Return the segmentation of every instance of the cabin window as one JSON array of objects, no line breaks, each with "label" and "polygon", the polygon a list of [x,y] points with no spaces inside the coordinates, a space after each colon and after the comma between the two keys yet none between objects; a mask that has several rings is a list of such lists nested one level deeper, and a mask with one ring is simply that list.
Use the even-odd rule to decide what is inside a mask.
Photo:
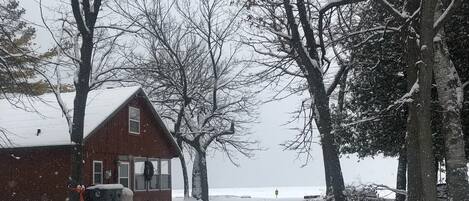
[{"label": "cabin window", "polygon": [[119,163],[118,172],[118,178],[119,184],[122,184],[123,186],[128,188],[129,186],[129,172],[130,168],[129,162],[121,162]]},{"label": "cabin window", "polygon": [[161,169],[160,173],[161,181],[160,179],[161,184],[160,184],[161,189],[171,189],[171,183],[170,166],[170,160],[161,160],[160,163],[160,169]]},{"label": "cabin window", "polygon": [[160,176],[159,169],[159,163],[158,159],[149,159],[151,162],[153,166],[154,171],[154,175],[153,175],[151,180],[149,182],[149,189],[151,190],[155,190],[160,188],[160,179],[159,174]]},{"label": "cabin window", "polygon": [[144,160],[136,160],[134,163],[134,190],[146,190],[146,184],[144,176]]},{"label": "cabin window", "polygon": [[137,108],[133,107],[129,107],[129,132],[133,134],[140,134],[140,110]]},{"label": "cabin window", "polygon": [[102,161],[93,161],[93,184],[102,184],[103,182],[103,165]]}]

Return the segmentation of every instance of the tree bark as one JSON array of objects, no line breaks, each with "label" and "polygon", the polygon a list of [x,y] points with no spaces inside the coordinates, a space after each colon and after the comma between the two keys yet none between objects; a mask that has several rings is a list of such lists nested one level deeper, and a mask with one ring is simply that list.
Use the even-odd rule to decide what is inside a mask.
[{"label": "tree bark", "polygon": [[197,199],[200,199],[204,201],[209,201],[208,179],[206,160],[206,153],[202,151],[198,150],[200,151],[196,151],[194,161],[192,176],[192,196]]},{"label": "tree bark", "polygon": [[[406,127],[407,127],[406,140],[407,169],[407,179],[408,183],[407,188],[407,200],[412,201],[421,201],[422,199],[421,177],[419,173],[420,165],[418,154],[418,150],[421,148],[418,140],[418,127],[417,98],[418,90],[412,96],[413,101],[408,102],[408,115]],[[414,27],[417,22],[412,21],[405,31],[405,39],[404,43],[405,61],[407,66],[406,71],[407,91],[411,92],[411,89],[417,81],[417,68],[416,64],[420,55],[419,54],[419,48],[417,42],[417,38],[414,33],[415,31]],[[412,13],[416,11],[421,4],[417,1],[411,0],[406,0],[404,8],[407,13]]]},{"label": "tree bark", "polygon": [[418,104],[417,111],[419,115],[418,122],[418,137],[420,145],[419,155],[418,155],[420,162],[420,172],[422,183],[423,200],[428,201],[436,200],[436,181],[435,164],[433,150],[433,145],[431,123],[432,116],[431,111],[431,93],[433,74],[433,70],[434,54],[433,49],[434,27],[434,17],[436,4],[437,0],[423,0],[421,3],[420,28],[420,45],[421,59],[418,63],[418,81],[419,85]]},{"label": "tree bark", "polygon": [[[398,166],[396,182],[396,189],[406,191],[406,187],[407,179],[406,181],[407,165],[407,158],[406,149],[404,145],[399,152]],[[396,192],[396,201],[404,201],[406,200],[406,196],[402,194],[397,194]]]},{"label": "tree bark", "polygon": [[455,67],[450,58],[447,45],[444,39],[444,31],[440,31],[435,40],[435,58],[434,73],[438,96],[439,104],[443,110],[442,115],[444,121],[442,130],[445,137],[445,144],[446,180],[448,191],[449,200],[464,200],[468,198],[469,186],[467,174],[466,158],[465,153],[465,143],[462,129],[461,118],[461,114],[463,103],[463,91],[461,81]]},{"label": "tree bark", "polygon": [[[81,60],[78,71],[78,77],[75,83],[76,94],[74,101],[73,122],[71,134],[71,140],[74,144],[72,151],[71,162],[72,160],[71,175],[71,184],[74,189],[78,185],[83,185],[83,138],[84,122],[86,106],[87,97],[89,90],[89,80],[91,69],[91,57],[93,49],[93,33],[88,34],[82,35],[82,45],[80,50]],[[71,201],[79,201],[79,193],[72,191],[70,194]]]},{"label": "tree bark", "polygon": [[340,162],[338,155],[338,147],[335,142],[332,133],[331,118],[329,106],[329,101],[324,89],[323,91],[324,93],[316,93],[314,97],[316,104],[316,108],[318,112],[318,117],[315,121],[320,133],[321,137],[321,143],[323,152],[324,164],[326,178],[327,194],[330,195],[334,195],[334,200],[339,201],[345,200],[345,195],[344,197],[343,190],[345,189],[343,179]]},{"label": "tree bark", "polygon": [[183,145],[182,139],[177,139],[178,146],[180,147],[181,152],[179,158],[181,165],[183,175],[184,189],[184,198],[189,198],[189,183],[188,178],[187,165],[185,160],[185,156],[183,154],[182,143]]}]

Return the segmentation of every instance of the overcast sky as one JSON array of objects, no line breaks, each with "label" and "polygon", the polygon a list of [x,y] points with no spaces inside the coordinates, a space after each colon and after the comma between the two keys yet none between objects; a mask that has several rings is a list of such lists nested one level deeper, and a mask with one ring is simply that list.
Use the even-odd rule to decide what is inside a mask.
[{"label": "overcast sky", "polygon": [[[279,145],[297,133],[288,129],[290,127],[282,125],[289,120],[289,112],[293,111],[297,103],[298,97],[292,97],[283,101],[266,104],[260,107],[260,114],[259,123],[253,124],[253,137],[261,141],[261,146],[269,149],[267,151],[257,152],[255,159],[247,159],[243,158],[239,160],[241,167],[234,167],[227,158],[220,154],[214,154],[208,160],[209,183],[211,187],[239,187],[290,186],[324,186],[325,183],[321,149],[319,145],[314,146],[313,160],[306,166],[302,168],[305,160],[297,159],[297,154],[292,151],[283,151],[283,147]],[[359,162],[356,157],[350,156],[350,158],[342,157],[341,162],[344,178],[347,184],[356,183],[354,184],[378,183],[394,186],[397,168],[397,159],[391,158],[386,158],[366,159]],[[173,184],[174,188],[182,188],[182,183],[179,161],[173,159]]]},{"label": "overcast sky", "polygon": [[[258,187],[271,186],[275,187],[282,186],[325,186],[321,147],[316,144],[312,152],[313,158],[307,166],[301,167],[304,163],[303,159],[297,159],[296,153],[291,151],[284,151],[280,144],[289,139],[296,134],[294,131],[287,129],[291,126],[282,126],[290,117],[289,112],[293,111],[298,103],[299,98],[294,96],[285,100],[262,105],[259,110],[260,115],[258,123],[253,123],[252,127],[253,137],[261,142],[260,146],[268,149],[266,151],[258,152],[253,159],[240,158],[238,161],[241,166],[237,167],[231,164],[229,160],[220,154],[213,154],[208,157],[209,186],[214,187]],[[384,159],[379,157],[374,159],[366,159],[359,162],[356,157],[351,156],[349,157],[342,157],[341,162],[344,178],[347,184],[356,183],[376,183],[394,186],[395,182],[397,163],[397,159],[391,158]],[[44,29],[41,24],[38,0],[19,0],[22,7],[26,9],[26,19],[41,26],[36,26],[38,34],[37,42],[41,49],[49,47],[53,42],[49,35]],[[182,187],[182,178],[180,168],[180,164],[178,160],[173,160],[173,188],[177,189]],[[42,3],[50,5],[55,2],[47,0]],[[265,94],[260,94],[260,99],[264,100]]]}]

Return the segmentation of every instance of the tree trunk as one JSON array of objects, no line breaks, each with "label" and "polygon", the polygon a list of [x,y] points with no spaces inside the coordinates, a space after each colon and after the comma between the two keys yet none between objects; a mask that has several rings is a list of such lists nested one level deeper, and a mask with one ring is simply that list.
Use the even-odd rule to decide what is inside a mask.
[{"label": "tree trunk", "polygon": [[196,151],[194,161],[192,176],[192,196],[197,199],[200,199],[204,201],[209,201],[208,177],[207,171],[206,158],[206,153],[202,151]]},{"label": "tree trunk", "polygon": [[181,138],[177,139],[177,143],[181,151],[179,158],[181,165],[183,175],[184,189],[184,198],[189,198],[189,183],[188,178],[187,165],[185,159],[185,157],[182,150],[184,149],[182,147],[183,143]]},{"label": "tree trunk", "polygon": [[417,66],[419,71],[418,76],[419,89],[418,98],[419,96],[417,111],[419,115],[418,122],[418,137],[420,145],[419,155],[420,165],[422,184],[423,200],[428,201],[436,200],[436,181],[435,164],[433,150],[433,145],[431,123],[432,116],[431,111],[431,92],[432,84],[434,55],[433,50],[434,26],[434,17],[436,4],[437,0],[423,0],[421,3],[420,28],[420,41],[421,61],[419,61]]},{"label": "tree trunk", "polygon": [[461,113],[463,102],[463,91],[461,82],[458,74],[450,58],[446,42],[444,40],[444,31],[441,30],[435,41],[435,56],[434,75],[437,88],[439,104],[443,110],[442,115],[444,121],[442,130],[445,137],[445,143],[446,181],[448,188],[448,192],[449,200],[464,200],[468,198],[469,186],[467,174],[467,170],[465,152],[465,143],[462,130],[461,117]]},{"label": "tree trunk", "polygon": [[[418,118],[416,98],[416,93],[411,96],[414,101],[408,103],[408,110],[406,143],[407,151],[408,169],[407,178],[408,182],[407,199],[410,201],[418,201],[422,200],[421,178],[419,172],[420,167],[420,163],[418,155],[418,150],[420,149],[420,145],[418,139]],[[417,80],[417,68],[415,64],[417,61],[419,56],[418,53],[418,47],[417,43],[416,38],[408,35],[405,43],[406,47],[405,52],[407,53],[406,56],[407,70],[406,68],[407,80],[407,90],[410,91],[412,87],[413,87]]]},{"label": "tree trunk", "polygon": [[[93,34],[91,33],[82,36],[82,45],[80,51],[81,58],[81,62],[79,66],[78,73],[75,83],[76,93],[74,101],[73,122],[71,134],[71,140],[74,144],[72,149],[71,164],[71,179],[70,183],[74,189],[78,185],[83,185],[83,138],[84,122],[86,106],[87,97],[89,90],[89,80],[91,69],[91,56],[93,49]],[[71,201],[79,201],[79,193],[72,191],[70,194]]]},{"label": "tree trunk", "polygon": [[315,114],[314,118],[320,134],[323,154],[327,191],[328,196],[333,195],[335,201],[345,201],[345,197],[343,193],[344,189],[344,185],[340,162],[338,154],[338,147],[334,139],[332,132],[332,128],[331,115],[329,105],[329,97],[325,89],[323,73],[320,68],[319,63],[320,59],[317,50],[313,31],[309,23],[306,11],[305,3],[301,0],[296,1],[298,13],[308,48],[304,46],[299,30],[292,4],[289,0],[284,0],[283,5],[292,37],[290,43],[293,48],[298,55],[295,55],[296,61],[306,78],[310,95],[313,100],[313,109]]},{"label": "tree trunk", "polygon": [[[400,151],[399,155],[398,164],[397,176],[396,183],[396,189],[402,190],[406,191],[406,185],[407,161],[407,157],[406,150],[405,146],[403,146]],[[397,194],[396,192],[396,201],[404,201],[406,200],[406,196],[402,194]]]},{"label": "tree trunk", "polygon": [[[418,139],[418,128],[417,97],[418,91],[411,95],[413,101],[407,103],[408,109],[408,115],[406,127],[407,132],[406,135],[406,143],[407,171],[407,201],[421,201],[422,199],[421,178],[419,173],[420,163],[418,155],[418,151],[420,146]],[[405,60],[407,66],[406,71],[407,91],[410,92],[412,88],[417,81],[417,68],[416,63],[420,55],[418,50],[417,37],[413,34],[416,21],[412,21],[409,26],[405,30],[405,42],[403,40],[405,56],[404,54]],[[404,5],[405,12],[410,13],[414,13],[420,5],[420,2],[412,0],[407,0]]]},{"label": "tree trunk", "polygon": [[338,155],[338,147],[336,144],[332,133],[331,120],[328,97],[325,93],[321,95],[317,93],[315,96],[316,106],[318,113],[318,117],[315,122],[318,127],[321,137],[321,142],[323,154],[325,173],[326,177],[327,195],[334,195],[334,200],[339,201],[345,201],[345,197],[343,193],[344,189],[345,189],[343,179],[340,162]]}]

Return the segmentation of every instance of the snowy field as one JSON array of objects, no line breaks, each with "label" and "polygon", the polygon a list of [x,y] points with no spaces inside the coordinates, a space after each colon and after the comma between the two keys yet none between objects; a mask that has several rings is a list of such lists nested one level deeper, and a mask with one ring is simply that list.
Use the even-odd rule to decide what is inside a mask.
[{"label": "snowy field", "polygon": [[[302,201],[305,195],[325,195],[325,187],[311,186],[301,186],[299,187],[264,187],[242,188],[210,188],[210,194],[211,200],[218,201],[268,201],[272,200],[285,201]],[[183,189],[177,189],[173,191],[173,201],[183,201]],[[380,191],[379,196],[383,198],[387,198],[391,199],[394,198],[394,194],[388,191]],[[278,189],[279,192],[277,200],[275,197],[275,189]]]}]

